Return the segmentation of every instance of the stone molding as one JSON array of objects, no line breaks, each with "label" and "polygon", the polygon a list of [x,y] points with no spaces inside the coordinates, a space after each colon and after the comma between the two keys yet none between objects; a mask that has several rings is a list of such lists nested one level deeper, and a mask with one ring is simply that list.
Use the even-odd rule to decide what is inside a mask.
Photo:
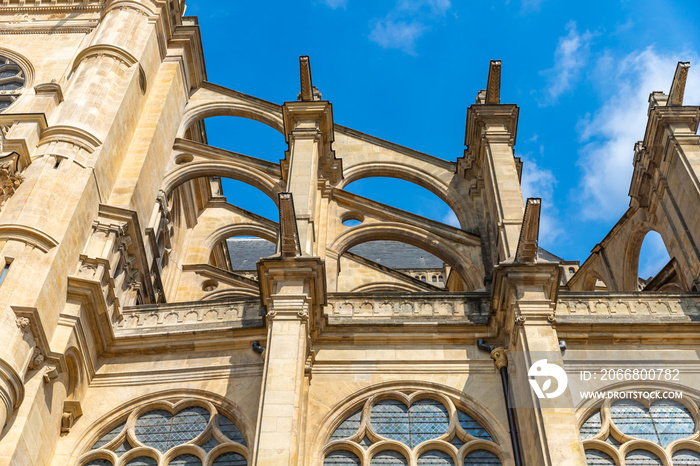
[{"label": "stone molding", "polygon": [[234,301],[216,302],[200,302],[182,303],[125,308],[122,313],[122,318],[115,326],[116,335],[121,335],[134,332],[140,334],[146,329],[157,330],[167,327],[192,328],[199,330],[214,328],[227,328],[262,327],[262,322],[260,300],[256,297]]},{"label": "stone molding", "polygon": [[597,324],[605,319],[625,318],[632,319],[641,324],[661,321],[668,322],[671,318],[674,322],[681,321],[696,322],[700,321],[700,295],[694,294],[644,293],[639,292],[623,293],[570,293],[562,292],[556,306],[557,317],[561,323],[584,321]]},{"label": "stone molding", "polygon": [[432,293],[421,293],[392,294],[384,293],[375,294],[353,293],[331,293],[328,297],[328,303],[323,311],[330,325],[357,325],[358,323],[376,325],[415,323],[427,320],[454,325],[483,325],[487,323],[489,312],[489,295],[485,293],[472,293],[467,295],[460,293]]},{"label": "stone molding", "polygon": [[58,241],[54,239],[51,235],[36,228],[24,225],[12,224],[0,224],[0,239],[19,241],[35,247],[45,253],[47,253],[52,249],[58,245]]}]

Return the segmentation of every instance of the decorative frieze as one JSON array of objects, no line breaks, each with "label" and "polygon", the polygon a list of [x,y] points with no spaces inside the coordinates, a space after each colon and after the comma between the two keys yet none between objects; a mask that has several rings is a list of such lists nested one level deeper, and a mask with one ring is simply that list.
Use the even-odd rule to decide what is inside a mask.
[{"label": "decorative frieze", "polygon": [[489,298],[487,294],[420,293],[400,294],[391,294],[337,293],[329,295],[327,305],[324,312],[330,324],[337,323],[349,323],[354,321],[375,322],[384,324],[388,321],[394,322],[405,321],[419,321],[427,318],[431,320],[437,319],[446,323],[457,324],[461,323],[486,324],[489,313]]},{"label": "decorative frieze", "polygon": [[556,306],[556,314],[560,323],[565,323],[573,320],[584,319],[593,323],[601,319],[618,318],[633,319],[642,323],[655,320],[672,318],[690,321],[696,321],[700,316],[700,295],[684,295],[637,293],[617,293],[611,294],[591,293],[561,294]]},{"label": "decorative frieze", "polygon": [[259,298],[250,298],[237,301],[215,302],[195,302],[132,307],[123,309],[122,318],[116,325],[115,334],[132,329],[157,329],[169,327],[185,327],[196,326],[201,329],[227,327],[257,327],[263,325],[262,312]]}]

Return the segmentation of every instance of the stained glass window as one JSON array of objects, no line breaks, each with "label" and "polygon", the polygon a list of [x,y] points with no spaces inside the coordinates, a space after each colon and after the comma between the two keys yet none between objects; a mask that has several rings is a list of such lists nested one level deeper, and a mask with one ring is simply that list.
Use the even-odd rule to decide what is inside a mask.
[{"label": "stained glass window", "polygon": [[117,455],[121,455],[126,452],[132,449],[132,447],[128,441],[124,441],[121,445],[114,450]]},{"label": "stained glass window", "polygon": [[410,408],[402,402],[395,400],[384,400],[379,402],[372,408],[371,423],[374,430],[379,435],[402,442],[412,448],[425,440],[436,438],[446,433],[449,426],[449,416],[445,407],[439,402],[432,400],[420,400],[412,404]]},{"label": "stained glass window", "polygon": [[593,414],[585,421],[581,427],[580,431],[581,437],[583,440],[591,438],[595,436],[601,430],[602,426],[601,414],[599,410]]},{"label": "stained glass window", "polygon": [[218,419],[220,431],[227,437],[235,442],[246,445],[245,440],[242,434],[236,425],[227,417],[221,414]]},{"label": "stained glass window", "polygon": [[353,453],[349,451],[342,450],[338,450],[333,452],[326,456],[324,462],[324,466],[360,466],[361,462],[358,456]]},{"label": "stained glass window", "polygon": [[614,402],[610,408],[612,420],[621,432],[625,434],[633,437],[645,439],[657,443],[658,439],[648,410],[641,403],[630,400]]},{"label": "stained glass window", "polygon": [[342,422],[334,432],[331,436],[330,440],[338,440],[349,437],[356,433],[360,425],[362,410],[358,410]]},{"label": "stained glass window", "polygon": [[406,458],[401,454],[397,452],[391,451],[382,451],[374,456],[371,461],[370,466],[397,465],[401,465],[405,466],[408,464]]},{"label": "stained glass window", "polygon": [[219,443],[212,435],[206,442],[201,445],[201,446],[204,450],[208,452],[212,450],[214,448],[219,445]]},{"label": "stained glass window", "polygon": [[121,423],[121,424],[114,428],[106,434],[99,440],[93,445],[92,450],[99,449],[103,447],[117,437],[121,433],[125,426],[125,423]]},{"label": "stained glass window", "polygon": [[674,401],[660,401],[653,404],[650,410],[636,401],[626,400],[613,403],[611,407],[611,418],[620,431],[630,436],[648,440],[665,447],[673,441],[693,435],[695,425],[691,415],[685,407]]},{"label": "stained glass window", "polygon": [[171,466],[201,466],[202,464],[201,460],[197,456],[189,454],[180,455],[173,459],[169,464]]},{"label": "stained glass window", "polygon": [[454,466],[454,462],[451,456],[444,452],[437,450],[430,450],[419,457],[417,464],[419,466]]},{"label": "stained glass window", "polygon": [[656,401],[651,405],[650,412],[657,433],[659,438],[659,444],[664,447],[675,440],[688,437],[694,433],[695,425],[691,415],[687,409],[679,403],[668,400]]},{"label": "stained glass window", "polygon": [[[413,395],[415,401],[409,405],[399,398],[412,392],[391,392],[383,395],[379,401],[372,397],[365,400],[364,405],[345,417],[329,438],[329,442],[334,442],[335,448],[343,448],[343,451],[335,451],[324,458],[324,466],[337,465],[367,465],[353,452],[363,447],[365,451],[387,439],[400,442],[412,449],[410,453],[388,445],[382,448],[391,448],[372,455],[369,459],[370,465],[454,466],[456,462],[462,465],[461,458],[457,459],[451,456],[453,448],[471,450],[470,446],[475,442],[497,452],[501,450],[483,425],[454,402],[433,400],[430,392],[415,391]],[[492,466],[502,466],[497,454],[481,449],[468,454],[465,465]],[[425,451],[418,446],[430,441]],[[367,428],[365,435],[357,434]]]},{"label": "stained glass window", "polygon": [[175,446],[188,442],[196,437],[205,430],[209,419],[209,411],[199,406],[195,406],[184,409],[173,416],[170,412],[163,410],[155,410],[145,413],[136,420],[135,431],[137,438],[143,443],[164,452]]},{"label": "stained glass window", "polygon": [[230,453],[225,453],[217,457],[214,461],[212,466],[246,466],[247,462],[243,456],[237,453],[233,452],[228,452]]},{"label": "stained glass window", "polygon": [[126,466],[156,466],[158,462],[154,459],[149,457],[145,457],[141,457],[135,458],[128,462]]},{"label": "stained glass window", "polygon": [[[219,466],[247,466],[247,460],[244,453],[237,453],[229,451],[222,453],[220,448],[215,454],[210,453],[221,445],[237,445],[241,448],[247,446],[243,433],[231,418],[215,409],[202,406],[190,406],[180,410],[173,415],[168,410],[146,408],[144,414],[131,413],[127,421],[113,428],[94,444],[91,451],[102,450],[110,451],[120,457],[137,447],[141,448],[142,455],[127,462],[122,460],[118,463],[130,466],[167,466],[154,459],[159,452],[164,453],[177,446],[194,442],[208,454],[203,460],[192,454],[181,454],[167,464],[177,466],[200,466],[204,463]],[[90,460],[89,462],[81,461],[79,466],[114,466],[110,460]],[[125,425],[134,423],[134,433],[125,431]]]},{"label": "stained glass window", "polygon": [[491,452],[484,450],[478,450],[469,454],[465,457],[464,466],[503,466],[499,459],[498,456]]},{"label": "stained glass window", "polygon": [[90,461],[87,463],[85,463],[85,466],[113,466],[112,462],[110,460],[99,458],[100,459],[95,459]]},{"label": "stained glass window", "polygon": [[662,462],[656,455],[650,452],[643,450],[634,450],[628,454],[625,458],[625,462],[626,466],[663,466]]},{"label": "stained glass window", "polygon": [[614,460],[607,454],[603,452],[596,450],[585,450],[587,465],[590,466],[615,466]]},{"label": "stained glass window", "polygon": [[3,56],[0,56],[0,91],[3,91],[3,95],[0,96],[0,112],[11,105],[19,96],[25,84],[25,79],[24,72],[20,66],[15,62]]},{"label": "stained glass window", "polygon": [[700,465],[700,454],[694,451],[688,450],[680,450],[673,455],[673,466],[696,466]]},{"label": "stained glass window", "polygon": [[492,441],[491,437],[485,429],[474,419],[466,413],[460,410],[457,410],[457,414],[459,422],[461,426],[465,431],[467,433],[475,437]]}]

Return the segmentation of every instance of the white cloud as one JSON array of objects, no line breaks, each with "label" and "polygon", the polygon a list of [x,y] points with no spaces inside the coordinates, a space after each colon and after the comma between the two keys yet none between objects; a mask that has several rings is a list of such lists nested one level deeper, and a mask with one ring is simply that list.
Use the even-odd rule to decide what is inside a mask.
[{"label": "white cloud", "polygon": [[527,9],[536,10],[540,7],[543,1],[544,0],[522,0],[522,5],[523,9]]},{"label": "white cloud", "polygon": [[402,50],[408,54],[415,55],[415,43],[429,28],[428,24],[436,21],[447,13],[451,6],[450,0],[399,0],[394,8],[382,19],[376,19],[372,20],[373,27],[369,35],[370,40],[385,48],[393,48]]},{"label": "white cloud", "polygon": [[396,10],[403,10],[414,13],[418,13],[423,8],[428,8],[431,14],[442,16],[451,8],[451,0],[399,0],[396,6]]},{"label": "white cloud", "polygon": [[535,197],[542,197],[542,205],[540,223],[540,239],[545,245],[552,242],[563,233],[563,232],[556,219],[557,211],[554,206],[553,202],[554,196],[554,189],[557,183],[557,180],[552,171],[539,167],[534,160],[530,160],[526,155],[521,157],[523,160],[523,170],[521,182],[521,188],[524,199]]},{"label": "white cloud", "polygon": [[542,71],[541,74],[547,77],[547,86],[545,90],[544,99],[540,100],[540,105],[549,105],[555,103],[560,96],[571,89],[578,78],[582,69],[588,61],[590,53],[590,45],[594,34],[586,30],[583,34],[579,33],[575,22],[571,21],[566,25],[567,35],[560,38],[554,57],[554,66],[547,70]]},{"label": "white cloud", "polygon": [[[627,196],[633,168],[633,149],[635,142],[643,138],[646,126],[649,94],[653,91],[669,91],[678,60],[698,63],[698,55],[693,52],[661,54],[650,47],[642,51],[633,52],[619,60],[608,55],[599,60],[596,72],[604,103],[593,115],[586,115],[579,124],[582,139],[586,144],[580,151],[579,164],[584,172],[579,196],[582,206],[581,211],[587,218],[613,220],[622,213],[629,202]],[[685,92],[685,105],[698,104],[700,100],[700,72],[691,68]]]},{"label": "white cloud", "polygon": [[347,5],[348,0],[324,0],[325,2],[330,8],[335,9],[341,8],[345,9]]},{"label": "white cloud", "polygon": [[369,38],[384,48],[395,48],[400,49],[409,54],[415,55],[415,41],[426,31],[426,26],[417,21],[408,22],[402,21],[396,21],[388,19],[384,19],[377,22],[370,34]]},{"label": "white cloud", "polygon": [[441,222],[446,224],[457,228],[461,228],[459,221],[455,213],[451,210],[449,210],[447,214],[442,218]]}]

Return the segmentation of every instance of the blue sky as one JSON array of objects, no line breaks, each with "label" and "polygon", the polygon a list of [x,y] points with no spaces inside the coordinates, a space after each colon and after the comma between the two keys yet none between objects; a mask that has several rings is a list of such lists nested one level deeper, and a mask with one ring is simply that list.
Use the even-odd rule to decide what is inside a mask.
[{"label": "blue sky", "polygon": [[[310,55],[314,83],[333,106],[335,122],[441,158],[455,160],[463,154],[466,110],[486,83],[489,59],[502,59],[501,102],[518,104],[521,112],[515,153],[524,159],[523,195],[543,197],[541,245],[565,259],[583,261],[627,208],[634,142],[644,137],[648,93],[657,90],[668,92],[677,60],[692,61],[685,104],[700,104],[700,2],[637,0],[570,2],[551,0],[389,0],[385,1],[327,0],[253,2],[237,0],[187,0],[187,15],[199,16],[209,81],[277,103],[296,99],[299,90],[298,55]],[[283,157],[284,139],[279,133],[259,123],[221,116],[206,120],[210,144],[276,162]],[[367,179],[348,185],[350,191],[439,220],[452,221],[449,209],[432,194],[397,180]],[[254,189],[233,181],[224,185],[228,199],[244,208],[276,219],[274,204]],[[661,241],[645,241],[640,275],[648,277],[668,261]]]}]

